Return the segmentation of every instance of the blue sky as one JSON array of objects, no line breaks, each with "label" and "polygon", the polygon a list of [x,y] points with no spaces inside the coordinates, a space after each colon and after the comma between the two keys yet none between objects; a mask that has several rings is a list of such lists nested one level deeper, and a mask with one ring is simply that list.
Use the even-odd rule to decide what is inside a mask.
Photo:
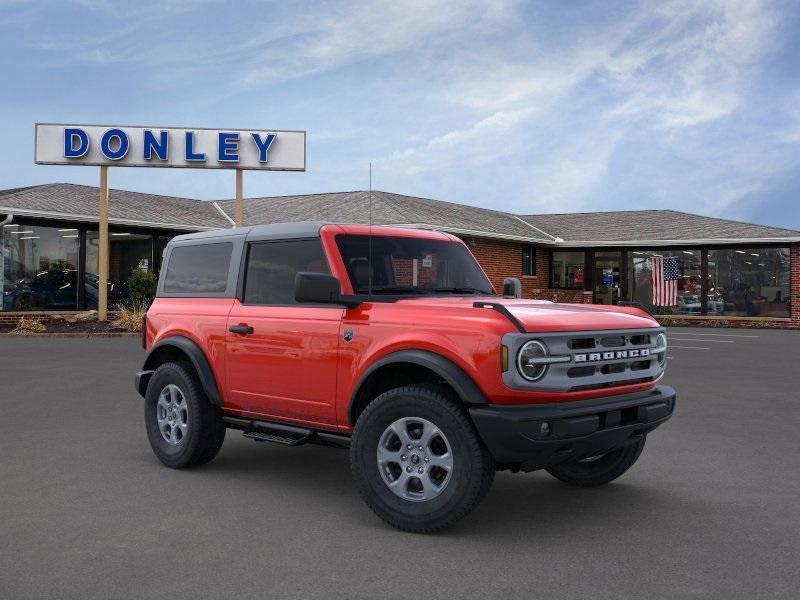
[{"label": "blue sky", "polygon": [[[304,173],[245,173],[245,194],[251,196],[365,189],[372,160],[374,188],[523,213],[668,208],[800,229],[800,4],[791,1],[535,2],[455,0],[387,2],[221,2],[174,0],[117,2],[97,0],[47,2],[0,0],[0,121],[4,140],[0,147],[0,188],[58,181],[96,184],[98,169],[33,165],[33,122],[38,121],[308,130],[308,171]],[[233,196],[234,173],[216,171],[118,168],[109,172],[112,187],[211,199]]]}]

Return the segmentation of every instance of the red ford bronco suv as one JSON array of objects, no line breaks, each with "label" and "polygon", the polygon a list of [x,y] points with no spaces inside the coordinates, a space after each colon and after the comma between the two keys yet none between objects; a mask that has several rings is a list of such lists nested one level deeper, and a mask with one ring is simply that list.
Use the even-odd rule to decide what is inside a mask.
[{"label": "red ford bronco suv", "polygon": [[560,304],[499,296],[464,243],[448,233],[407,229],[303,222],[239,228],[178,236],[167,245],[156,298],[147,315],[143,335],[147,356],[134,381],[145,400],[146,431],[154,453],[166,465],[177,469],[205,464],[218,454],[228,428],[255,440],[292,445],[315,443],[349,448],[353,480],[367,504],[385,521],[406,531],[431,532],[450,525],[473,509],[488,492],[496,470],[527,471],[543,469],[569,485],[592,486],[608,483],[630,468],[642,452],[647,434],[673,415],[675,390],[660,384],[666,360],[666,336],[655,320],[639,308]]}]

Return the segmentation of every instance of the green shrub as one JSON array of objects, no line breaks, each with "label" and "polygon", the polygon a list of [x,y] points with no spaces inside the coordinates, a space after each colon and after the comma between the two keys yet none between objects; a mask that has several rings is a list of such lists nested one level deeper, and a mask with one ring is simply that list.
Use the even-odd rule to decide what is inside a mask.
[{"label": "green shrub", "polygon": [[144,307],[145,312],[150,305],[155,297],[157,284],[155,276],[153,273],[139,269],[134,269],[129,277],[127,281],[130,305],[139,308]]}]

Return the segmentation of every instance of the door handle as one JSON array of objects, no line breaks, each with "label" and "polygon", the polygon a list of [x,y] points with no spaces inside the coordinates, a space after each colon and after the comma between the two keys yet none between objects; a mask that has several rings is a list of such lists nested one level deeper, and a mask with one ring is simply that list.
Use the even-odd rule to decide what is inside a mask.
[{"label": "door handle", "polygon": [[246,334],[248,335],[254,333],[254,327],[247,325],[234,325],[229,327],[229,331],[233,333],[240,334]]}]

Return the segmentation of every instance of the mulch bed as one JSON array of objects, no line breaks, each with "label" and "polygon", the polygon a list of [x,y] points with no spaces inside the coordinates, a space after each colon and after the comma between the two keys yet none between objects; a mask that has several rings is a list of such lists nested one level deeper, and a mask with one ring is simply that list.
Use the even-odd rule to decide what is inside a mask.
[{"label": "mulch bed", "polygon": [[[61,319],[54,319],[44,323],[46,331],[41,333],[22,334],[32,336],[46,336],[49,334],[76,334],[89,336],[98,334],[104,337],[110,334],[140,335],[135,332],[130,332],[120,327],[114,325],[112,321],[101,322],[94,320],[71,322]],[[5,333],[10,333],[16,326],[14,323],[9,325],[0,325],[0,334]]]}]

